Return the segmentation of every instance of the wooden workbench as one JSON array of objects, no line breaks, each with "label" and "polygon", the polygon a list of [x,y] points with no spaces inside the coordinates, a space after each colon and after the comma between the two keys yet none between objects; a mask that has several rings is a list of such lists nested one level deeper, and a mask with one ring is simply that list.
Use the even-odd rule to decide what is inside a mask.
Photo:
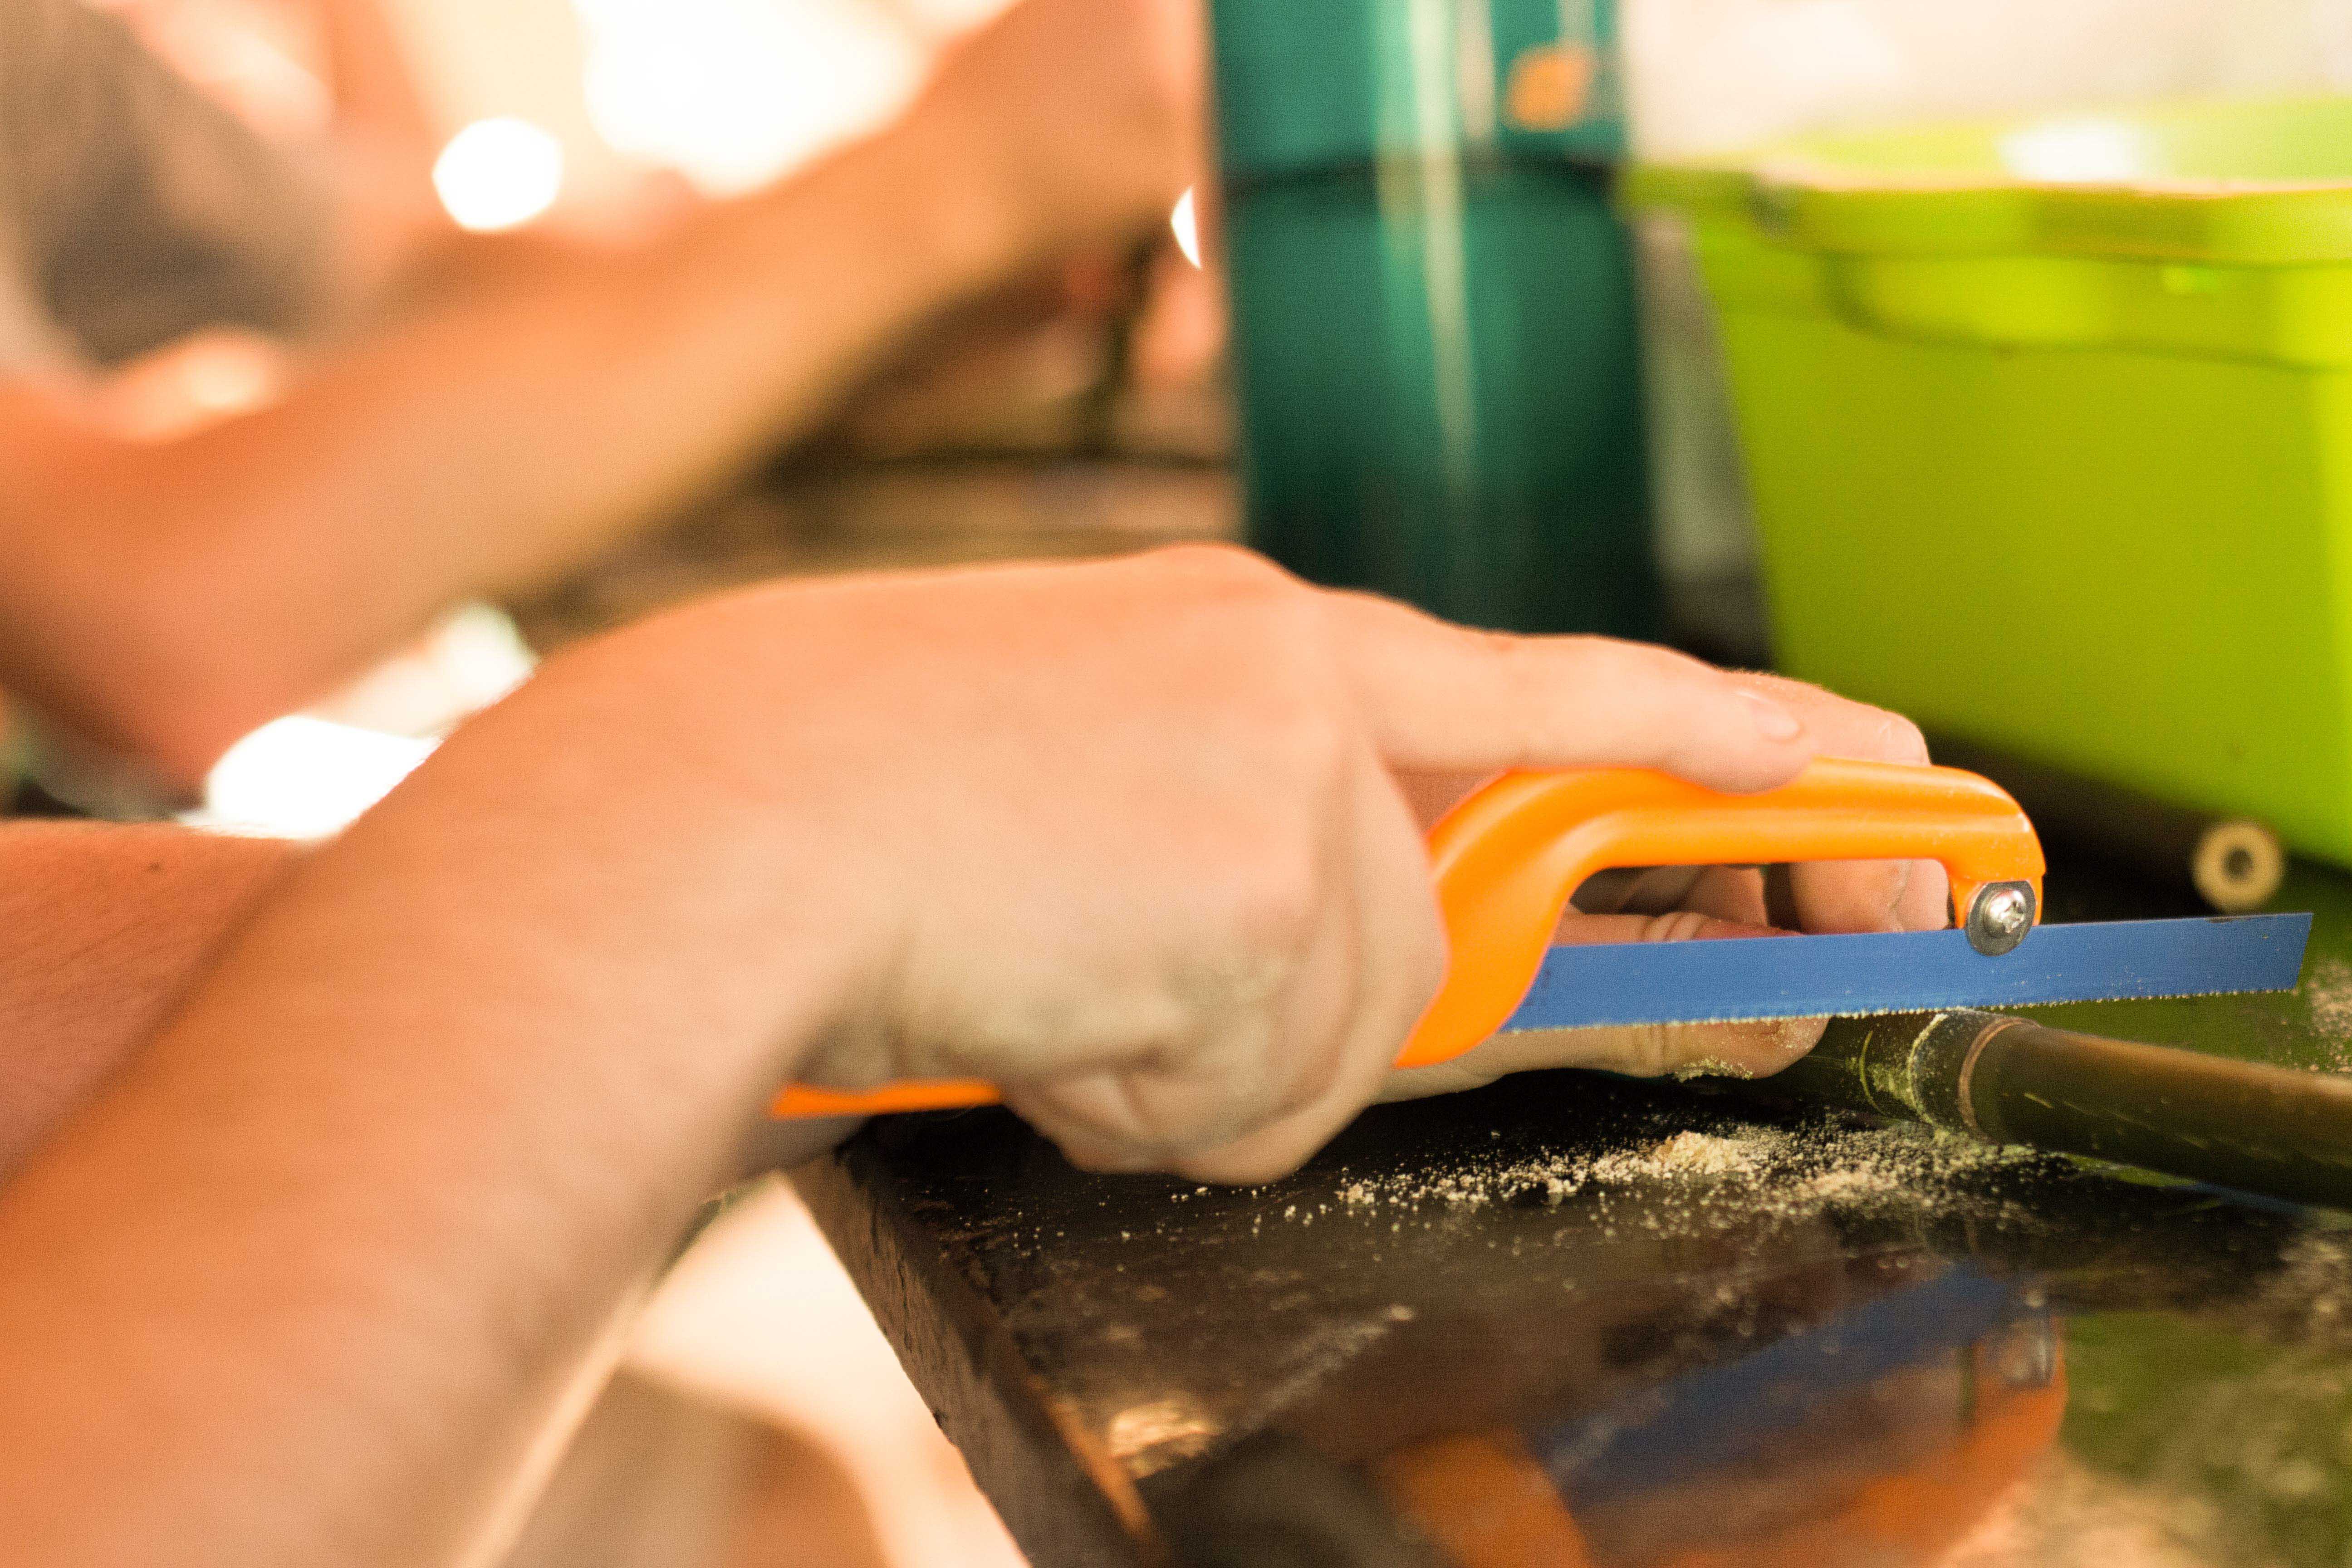
[{"label": "wooden workbench", "polygon": [[[1270,1568],[1723,1564],[2326,1564],[2352,1562],[2352,1234],[2345,1219],[1804,1116],[1719,1093],[1556,1073],[1367,1115],[1297,1176],[1257,1190],[1080,1174],[1003,1112],[877,1124],[798,1181],[909,1372],[1038,1568],[1188,1563]],[[1034,395],[979,400],[1021,416],[979,437],[883,421],[518,606],[525,626],[549,645],[709,587],[787,572],[1114,551],[1233,531],[1236,500],[1214,402],[1139,418],[1082,374]],[[2352,1066],[2352,879],[2305,870],[2278,904],[2320,914],[2304,988],[2293,998],[2047,1009],[2063,1025],[2334,1071]],[[2071,868],[2053,845],[2053,919],[2189,913],[2103,873]]]},{"label": "wooden workbench", "polygon": [[[1079,1173],[1004,1112],[877,1123],[798,1182],[912,1376],[1038,1568],[1176,1563],[1280,1568],[1526,1563],[2342,1563],[2352,1519],[2352,1230],[2342,1216],[2122,1179],[2065,1162],[1790,1111],[1736,1095],[1555,1072],[1447,1099],[1371,1110],[1297,1176],[1255,1190]],[[2352,880],[2299,870],[2279,905],[2320,914],[2304,989],[2293,996],[2046,1009],[2066,1026],[2335,1068],[2352,1022]],[[2182,912],[2061,864],[2053,915]]]}]

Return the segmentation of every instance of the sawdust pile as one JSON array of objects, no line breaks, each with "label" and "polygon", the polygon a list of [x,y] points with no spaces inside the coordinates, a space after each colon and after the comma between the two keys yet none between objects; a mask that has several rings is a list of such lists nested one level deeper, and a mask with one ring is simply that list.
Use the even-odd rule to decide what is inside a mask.
[{"label": "sawdust pile", "polygon": [[2336,1071],[2352,1070],[2352,965],[2338,958],[2327,957],[2317,962],[2302,992],[2313,1034],[2330,1047],[2322,1064]]},{"label": "sawdust pile", "polygon": [[1437,1205],[1474,1209],[1496,1204],[1553,1208],[1582,1194],[1621,1194],[1693,1204],[1721,1201],[1794,1217],[1827,1208],[1959,1200],[1964,1184],[1988,1172],[2048,1158],[2030,1151],[1999,1148],[1918,1126],[1897,1124],[1880,1127],[1826,1125],[1796,1130],[1763,1125],[1741,1126],[1727,1134],[1687,1130],[1617,1152],[1482,1161],[1472,1157],[1414,1173],[1357,1180],[1339,1194],[1350,1211]]}]

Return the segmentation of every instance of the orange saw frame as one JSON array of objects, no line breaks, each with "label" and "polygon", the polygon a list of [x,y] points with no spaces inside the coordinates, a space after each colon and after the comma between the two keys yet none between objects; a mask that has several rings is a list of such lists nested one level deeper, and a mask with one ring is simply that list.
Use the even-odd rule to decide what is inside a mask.
[{"label": "orange saw frame", "polygon": [[[1939,862],[1950,877],[1954,924],[1967,925],[1982,892],[2000,885],[2030,889],[2032,915],[2038,917],[2044,858],[2031,823],[2011,797],[1983,777],[1952,769],[1822,758],[1785,786],[1752,795],[1727,795],[1645,768],[1507,772],[1462,801],[1432,828],[1429,844],[1434,886],[1451,956],[1447,976],[1397,1059],[1400,1068],[1429,1066],[1464,1054],[1496,1032],[1528,994],[1570,898],[1595,872],[1629,867],[1737,865],[1870,859],[1923,859]],[[970,1107],[1000,1101],[994,1086],[975,1080],[939,1080],[848,1091],[793,1085],[771,1107],[778,1117],[845,1116]]]}]

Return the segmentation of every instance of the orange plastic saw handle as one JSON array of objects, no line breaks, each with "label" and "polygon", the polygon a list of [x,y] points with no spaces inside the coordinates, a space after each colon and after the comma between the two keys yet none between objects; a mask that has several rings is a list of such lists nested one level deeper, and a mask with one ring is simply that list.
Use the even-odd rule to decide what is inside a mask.
[{"label": "orange plastic saw handle", "polygon": [[[1786,786],[1755,795],[1726,795],[1648,769],[1518,771],[1503,774],[1458,804],[1430,833],[1434,887],[1452,953],[1447,977],[1399,1057],[1399,1067],[1423,1067],[1460,1056],[1495,1034],[1531,987],[1570,896],[1595,872],[1625,867],[1734,865],[1861,859],[1927,859],[1941,863],[1950,878],[1955,924],[1964,924],[1979,891],[1993,883],[2025,883],[2038,911],[2044,861],[2033,828],[2015,802],[1986,779],[1951,769],[1823,758]],[[790,1087],[772,1107],[779,1116],[856,1115],[992,1104],[1000,1095],[986,1082],[907,1082],[859,1092]]]}]

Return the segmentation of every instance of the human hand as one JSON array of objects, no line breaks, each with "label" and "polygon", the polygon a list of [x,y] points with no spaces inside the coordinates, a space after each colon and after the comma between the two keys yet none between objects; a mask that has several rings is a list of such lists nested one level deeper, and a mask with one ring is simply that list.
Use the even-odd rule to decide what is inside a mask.
[{"label": "human hand", "polygon": [[[1553,938],[1562,943],[1770,938],[1796,931],[1843,932],[1940,929],[1948,922],[1949,878],[1936,861],[1803,863],[1768,873],[1754,867],[1655,868],[1597,876],[1580,889]],[[1522,1032],[1498,1036],[1452,1061],[1390,1073],[1378,1098],[1391,1101],[1480,1087],[1511,1072],[1572,1066],[1641,1077],[1691,1073],[1760,1078],[1778,1071],[1810,1050],[1822,1035],[1822,1019],[1789,1019],[1723,1024]],[[1780,677],[1743,674],[1727,678],[1773,700],[1801,718],[1823,755],[1913,764],[1930,760],[1918,727],[1904,717]],[[1419,816],[1428,824],[1481,780],[1425,775],[1407,782]]]},{"label": "human hand", "polygon": [[[647,781],[626,818],[663,877],[696,892],[640,891],[639,907],[727,904],[735,938],[683,948],[661,982],[705,997],[740,994],[782,944],[830,943],[844,954],[842,996],[793,1076],[845,1088],[915,1078],[982,1078],[1080,1163],[1101,1168],[1166,1166],[1203,1179],[1261,1179],[1303,1160],[1370,1098],[1442,977],[1444,950],[1421,835],[1399,773],[1482,773],[1510,766],[1645,765],[1727,790],[1766,789],[1795,776],[1820,742],[1773,691],[1663,650],[1591,638],[1522,639],[1463,631],[1386,601],[1314,590],[1238,551],[1193,549],[1108,563],[778,587],[704,605],[551,661],[513,711],[538,714],[536,752],[561,734],[597,735],[595,776]],[[425,771],[446,766],[502,728],[496,716]],[[519,756],[499,773],[520,779],[544,761]]]},{"label": "human hand", "polygon": [[997,19],[949,47],[929,87],[911,112],[912,122],[936,129],[944,153],[968,163],[981,196],[1010,232],[1019,259],[1038,260],[1091,242],[1126,239],[1166,222],[1179,194],[1201,175],[1206,124],[1206,31],[1199,0],[1021,0]]}]

